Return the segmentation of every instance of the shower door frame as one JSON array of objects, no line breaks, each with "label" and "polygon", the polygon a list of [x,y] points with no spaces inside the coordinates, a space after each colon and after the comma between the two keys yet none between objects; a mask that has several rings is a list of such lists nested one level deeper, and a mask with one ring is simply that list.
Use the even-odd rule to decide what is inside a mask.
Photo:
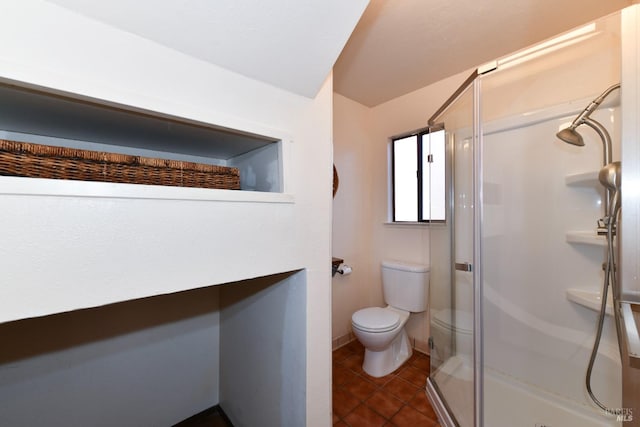
[{"label": "shower door frame", "polygon": [[[473,427],[483,427],[484,419],[483,390],[483,351],[482,266],[481,262],[482,246],[481,232],[482,216],[482,137],[480,103],[481,89],[481,74],[477,68],[431,117],[428,122],[429,127],[443,125],[436,121],[472,85],[472,130],[471,135],[472,147],[472,192],[473,196],[472,219],[473,225],[471,270],[472,274],[473,290],[473,400],[474,407],[473,414]],[[448,205],[451,237],[451,281],[455,280],[456,263],[455,220],[455,202],[454,198],[455,178],[455,149],[453,145],[450,151],[449,170],[450,182],[448,192],[450,196]],[[435,382],[428,376],[426,387],[426,392],[433,405],[438,417],[445,427],[454,427],[458,426],[446,402],[442,399],[440,390]],[[455,305],[455,290],[452,285],[452,305]],[[455,349],[455,340],[452,334],[452,348]],[[490,69],[483,72],[493,71]]]},{"label": "shower door frame", "polygon": [[[637,399],[640,394],[640,376],[639,349],[638,330],[631,311],[631,305],[640,304],[640,246],[637,242],[637,237],[640,233],[640,225],[634,220],[640,216],[640,198],[636,192],[622,192],[622,204],[620,236],[621,269],[619,278],[622,289],[622,296],[625,301],[623,313],[625,320],[625,349],[629,359],[622,366],[622,406],[632,410],[634,417],[633,421],[625,424],[632,426],[640,426],[640,404]],[[622,127],[622,158],[624,169],[622,177],[622,189],[629,187],[633,188],[640,179],[640,121],[637,116],[640,106],[640,89],[639,72],[637,65],[640,61],[640,4],[636,4],[622,10],[622,70],[621,83],[625,89],[621,93]],[[630,340],[629,335],[636,339]],[[632,352],[630,347],[635,347]]]}]

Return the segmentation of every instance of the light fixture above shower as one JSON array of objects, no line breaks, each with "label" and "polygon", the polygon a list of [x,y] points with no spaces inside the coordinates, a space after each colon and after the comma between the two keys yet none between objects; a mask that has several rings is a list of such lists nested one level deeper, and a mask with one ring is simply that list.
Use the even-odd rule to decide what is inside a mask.
[{"label": "light fixture above shower", "polygon": [[503,69],[511,67],[539,57],[560,49],[580,42],[590,38],[598,34],[596,23],[593,22],[553,38],[517,52],[511,55],[489,62],[478,67],[478,73],[483,74],[498,68]]}]

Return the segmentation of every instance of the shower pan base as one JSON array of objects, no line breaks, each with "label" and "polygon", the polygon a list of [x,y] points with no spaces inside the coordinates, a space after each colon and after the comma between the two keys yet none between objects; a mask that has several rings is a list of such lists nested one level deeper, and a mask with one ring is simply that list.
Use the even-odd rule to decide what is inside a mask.
[{"label": "shower pan base", "polygon": [[426,389],[426,393],[427,397],[436,413],[438,420],[443,427],[456,427],[456,424],[451,417],[446,407],[437,390],[437,387],[430,376],[427,380]]},{"label": "shower pan base", "polygon": [[[488,372],[484,377],[484,394],[491,394],[493,398],[485,401],[485,419],[490,419],[492,427],[501,427],[524,426],[531,425],[533,419],[536,426],[561,427],[621,427],[622,425],[614,416],[608,415],[596,409],[567,400],[504,376],[496,372]],[[473,427],[456,423],[451,415],[449,410],[440,396],[440,391],[434,380],[429,376],[426,387],[426,393],[443,427]]]}]

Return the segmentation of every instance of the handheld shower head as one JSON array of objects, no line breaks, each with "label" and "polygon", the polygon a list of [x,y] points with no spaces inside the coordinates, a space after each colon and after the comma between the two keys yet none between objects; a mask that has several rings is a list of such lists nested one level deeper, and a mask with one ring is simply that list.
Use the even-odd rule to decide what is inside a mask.
[{"label": "handheld shower head", "polygon": [[619,210],[621,206],[621,198],[620,194],[621,182],[621,161],[617,161],[605,165],[600,171],[598,177],[601,184],[608,190],[607,192],[609,199],[605,211],[608,216],[615,222]]},{"label": "handheld shower head", "polygon": [[607,188],[613,191],[619,191],[621,184],[621,161],[617,161],[608,164],[603,167],[600,171],[598,177],[601,184]]}]

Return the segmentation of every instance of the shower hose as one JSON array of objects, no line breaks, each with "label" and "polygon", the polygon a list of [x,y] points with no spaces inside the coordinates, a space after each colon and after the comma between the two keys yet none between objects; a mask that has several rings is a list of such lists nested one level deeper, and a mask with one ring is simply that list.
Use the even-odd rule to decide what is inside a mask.
[{"label": "shower hose", "polygon": [[596,335],[589,362],[585,379],[588,393],[592,400],[604,411],[610,414],[617,414],[618,410],[609,408],[600,402],[593,393],[591,386],[592,373],[602,334],[606,310],[608,291],[610,285],[613,296],[613,308],[619,351],[622,359],[622,350],[621,346],[622,340],[622,333],[618,319],[620,314],[618,306],[619,296],[617,290],[615,267],[615,263],[614,240],[616,219],[619,211],[619,207],[614,207],[614,213],[608,217],[607,230],[607,260],[605,266],[605,271],[601,297],[601,306],[599,314]]}]

